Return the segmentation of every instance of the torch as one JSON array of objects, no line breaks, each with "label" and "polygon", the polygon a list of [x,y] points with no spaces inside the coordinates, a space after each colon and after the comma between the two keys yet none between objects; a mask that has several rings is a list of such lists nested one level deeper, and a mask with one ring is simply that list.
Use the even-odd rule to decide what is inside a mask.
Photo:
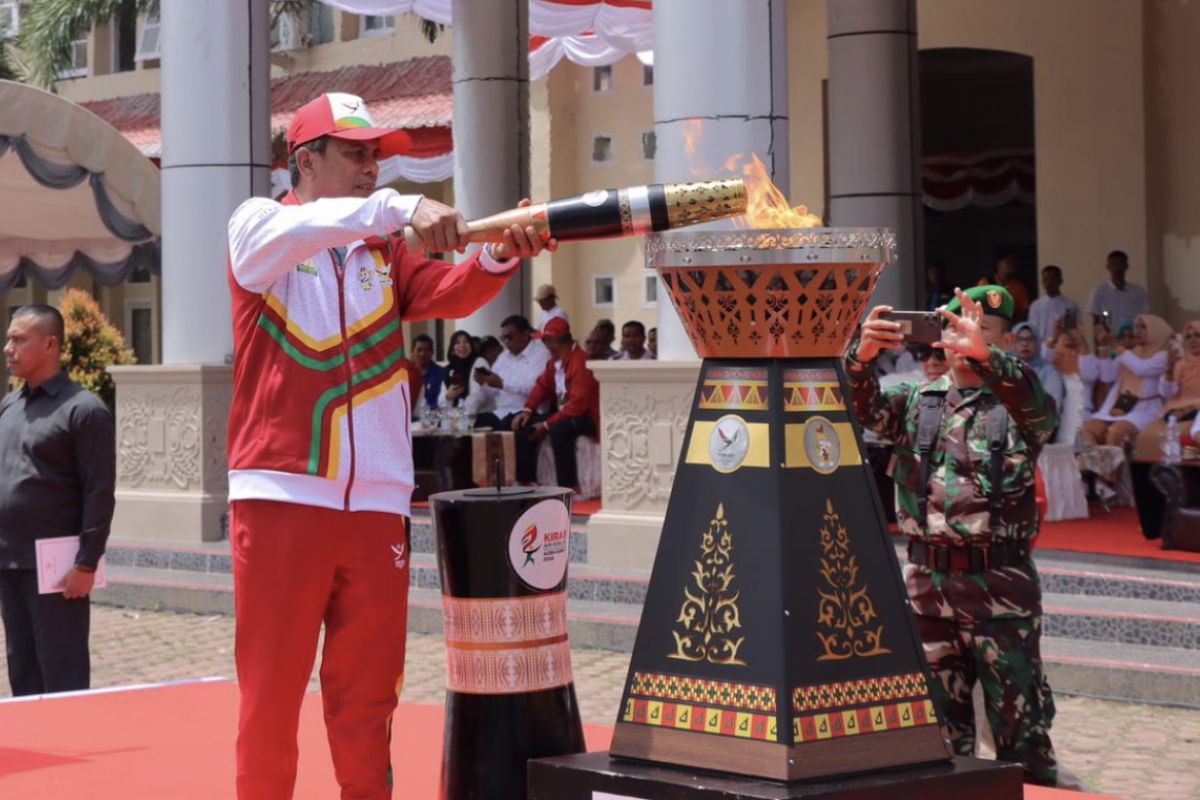
[{"label": "torch", "polygon": [[[711,181],[659,184],[592,191],[580,196],[512,209],[467,223],[469,242],[503,242],[503,231],[515,224],[534,227],[543,240],[577,241],[638,235],[678,228],[743,214],[747,207],[746,186],[741,178]],[[409,250],[415,252],[424,247],[412,226],[406,226],[403,235]]]}]

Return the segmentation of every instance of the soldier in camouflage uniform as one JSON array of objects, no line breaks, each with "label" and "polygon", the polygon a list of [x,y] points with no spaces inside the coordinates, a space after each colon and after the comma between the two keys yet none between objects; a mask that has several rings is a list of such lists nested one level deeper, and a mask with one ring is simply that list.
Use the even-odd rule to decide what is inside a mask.
[{"label": "soldier in camouflage uniform", "polygon": [[[1044,674],[1040,651],[1042,609],[1039,576],[1029,556],[1031,543],[1040,528],[1034,494],[1037,456],[1057,425],[1057,412],[1033,371],[1003,350],[1013,310],[1013,298],[1000,286],[984,286],[961,292],[941,312],[946,327],[938,347],[945,350],[951,371],[933,382],[880,389],[873,365],[879,350],[903,346],[898,323],[880,318],[890,307],[873,308],[864,324],[861,339],[846,361],[856,412],[863,426],[895,444],[890,469],[896,487],[897,523],[910,544],[905,580],[931,671],[941,680],[932,687],[935,702],[956,754],[973,756],[976,740],[972,690],[980,682],[999,759],[1022,763],[1027,782],[1055,786],[1059,770],[1048,733],[1055,708]],[[929,428],[937,431],[936,441],[926,438],[930,464],[923,466],[918,431],[923,398],[935,397]],[[989,444],[1004,448],[994,468]],[[1001,492],[993,493],[991,476],[1001,474]],[[1008,412],[988,412],[999,403]],[[989,436],[987,420],[997,419]]]}]

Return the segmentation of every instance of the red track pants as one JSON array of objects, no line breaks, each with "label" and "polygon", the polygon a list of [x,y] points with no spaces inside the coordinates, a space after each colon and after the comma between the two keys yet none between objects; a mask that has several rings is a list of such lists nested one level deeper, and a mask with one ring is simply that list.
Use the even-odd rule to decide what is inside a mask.
[{"label": "red track pants", "polygon": [[232,502],[231,527],[236,617],[236,663],[241,696],[237,751],[237,791],[239,800],[287,800],[292,797],[298,761],[297,731],[300,709],[312,668],[322,623],[326,629],[320,675],[327,733],[343,800],[377,800],[390,797],[390,728],[403,674],[410,558],[405,517],[377,512],[346,512],[287,503],[246,500]]}]

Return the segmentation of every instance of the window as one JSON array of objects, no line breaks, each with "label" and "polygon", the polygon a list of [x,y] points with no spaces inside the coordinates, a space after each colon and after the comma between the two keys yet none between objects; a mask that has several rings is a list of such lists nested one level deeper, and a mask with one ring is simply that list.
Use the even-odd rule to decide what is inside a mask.
[{"label": "window", "polygon": [[60,71],[58,75],[59,79],[86,77],[88,73],[88,39],[81,39],[71,42],[71,65]]},{"label": "window", "polygon": [[0,38],[13,38],[17,37],[20,31],[20,7],[18,3],[14,2],[0,2]]},{"label": "window", "polygon": [[157,15],[147,14],[144,19],[137,53],[135,57],[135,61],[145,61],[161,58],[160,43],[160,21]]},{"label": "window", "polygon": [[309,35],[312,43],[317,45],[334,42],[335,32],[334,11],[332,7],[323,3],[318,3],[309,7],[310,20]]},{"label": "window", "polygon": [[611,65],[593,67],[593,92],[600,93],[606,93],[611,91],[613,82],[613,73]]},{"label": "window", "polygon": [[131,6],[124,6],[111,23],[111,72],[115,73],[131,71],[135,69],[136,64],[137,38],[137,17]]},{"label": "window", "polygon": [[611,307],[615,305],[616,299],[616,289],[614,276],[610,275],[597,275],[593,277],[593,292],[592,303],[593,307]]},{"label": "window", "polygon": [[643,81],[642,79],[643,86],[653,86],[654,72],[653,64],[644,64],[643,67]]},{"label": "window", "polygon": [[364,36],[381,35],[389,34],[394,30],[395,24],[395,15],[364,15],[362,18],[362,31]]},{"label": "window", "polygon": [[126,332],[130,346],[139,364],[148,364],[153,363],[153,315],[152,304],[150,300],[127,300],[126,305]]},{"label": "window", "polygon": [[656,306],[658,298],[658,279],[656,274],[652,273],[644,274],[643,289],[643,305],[649,307]]},{"label": "window", "polygon": [[593,138],[592,161],[595,163],[601,163],[610,161],[612,157],[612,140],[611,136],[603,135],[598,135]]},{"label": "window", "polygon": [[653,161],[656,155],[656,134],[654,130],[642,132],[641,136],[642,150],[642,156],[644,160]]}]

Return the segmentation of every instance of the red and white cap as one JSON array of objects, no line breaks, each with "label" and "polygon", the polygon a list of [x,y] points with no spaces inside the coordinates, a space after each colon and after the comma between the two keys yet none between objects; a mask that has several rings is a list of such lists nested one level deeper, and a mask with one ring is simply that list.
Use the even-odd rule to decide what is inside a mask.
[{"label": "red and white cap", "polygon": [[343,93],[325,93],[301,107],[295,114],[288,129],[286,141],[289,155],[300,145],[323,136],[353,141],[379,140],[382,158],[401,155],[411,151],[412,147],[411,139],[405,131],[391,128],[382,128],[376,126],[364,101],[359,96]]}]

